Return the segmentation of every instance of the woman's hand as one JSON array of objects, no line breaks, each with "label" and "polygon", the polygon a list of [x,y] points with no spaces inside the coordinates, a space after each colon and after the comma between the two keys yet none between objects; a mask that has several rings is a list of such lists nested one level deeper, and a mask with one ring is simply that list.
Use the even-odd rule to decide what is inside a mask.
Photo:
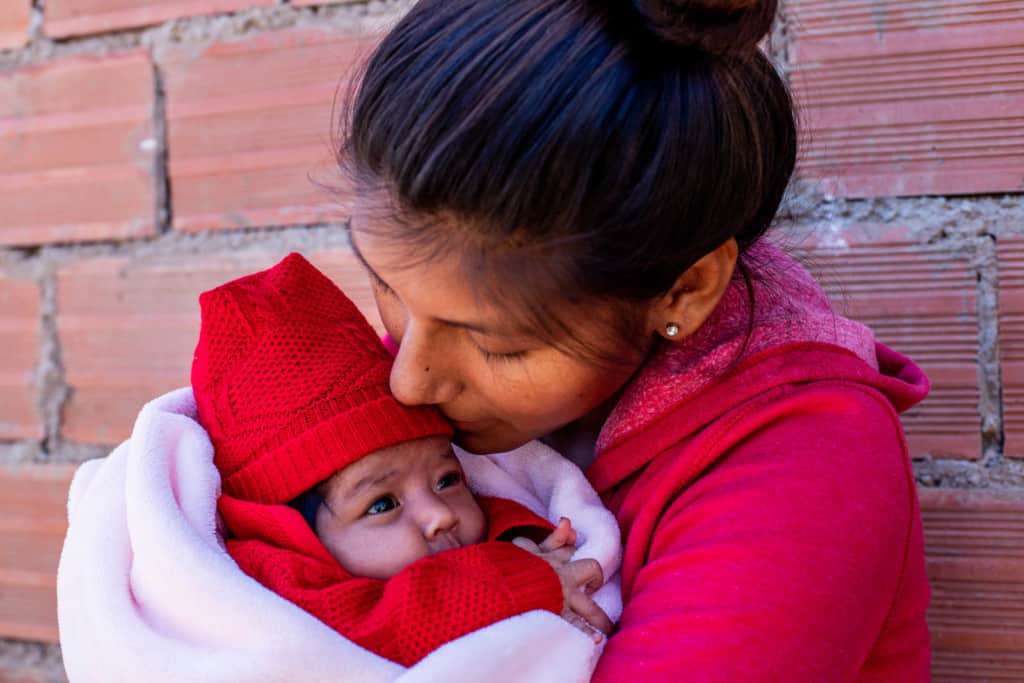
[{"label": "woman's hand", "polygon": [[563,517],[553,532],[539,545],[528,539],[520,537],[513,540],[514,544],[534,554],[548,562],[559,577],[562,586],[564,599],[561,617],[592,638],[596,644],[603,639],[603,634],[611,633],[612,625],[610,619],[591,597],[592,593],[602,586],[604,582],[602,569],[597,561],[592,559],[571,560],[575,548],[576,534],[569,520]]}]

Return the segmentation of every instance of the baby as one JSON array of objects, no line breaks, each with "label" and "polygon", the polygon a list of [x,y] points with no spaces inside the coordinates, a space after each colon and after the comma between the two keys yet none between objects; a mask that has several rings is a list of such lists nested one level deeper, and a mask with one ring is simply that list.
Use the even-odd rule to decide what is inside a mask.
[{"label": "baby", "polygon": [[387,391],[392,359],[364,318],[339,289],[297,253],[269,270],[244,277],[202,294],[202,328],[193,364],[192,383],[201,422],[211,437],[224,492],[217,505],[227,530],[226,549],[244,571],[260,583],[303,608],[359,645],[401,664],[410,666],[444,643],[505,618],[538,608],[559,614],[598,640],[597,627],[607,632],[612,625],[588,595],[602,584],[601,567],[593,560],[570,561],[577,535],[566,518],[555,527],[522,505],[503,498],[474,496],[450,443],[451,428],[433,408],[401,406]]}]

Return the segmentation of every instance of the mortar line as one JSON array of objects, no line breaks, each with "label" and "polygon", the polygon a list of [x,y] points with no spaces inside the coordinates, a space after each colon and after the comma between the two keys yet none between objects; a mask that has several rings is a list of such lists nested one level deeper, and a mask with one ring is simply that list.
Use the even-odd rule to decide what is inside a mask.
[{"label": "mortar line", "polygon": [[[404,12],[410,4],[409,0],[368,1],[302,7],[285,3],[239,10],[177,17],[144,26],[118,28],[100,33],[76,35],[51,39],[43,35],[43,11],[33,13],[37,27],[33,36],[37,38],[18,50],[0,51],[0,73],[74,56],[103,54],[108,55],[145,48],[158,50],[178,46],[189,46],[199,49],[213,43],[240,40],[278,31],[307,26],[338,30],[339,34],[366,35],[377,32],[381,22],[390,23]],[[46,0],[34,0],[41,8]]]},{"label": "mortar line", "polygon": [[29,26],[28,33],[28,40],[27,47],[46,40],[44,31],[45,23],[45,6],[46,0],[32,0]]},{"label": "mortar line", "polygon": [[169,154],[168,129],[165,80],[161,65],[153,58],[152,65],[154,82],[153,131],[156,147],[154,158],[155,208],[155,219],[157,234],[164,234],[171,230],[173,223],[173,214],[172,191],[168,161]]},{"label": "mortar line", "polygon": [[977,261],[978,286],[977,295],[979,412],[982,422],[982,464],[988,469],[1002,462],[1004,457],[1005,429],[1001,367],[999,303],[998,254],[995,237],[989,233],[979,239]]},{"label": "mortar line", "polygon": [[63,408],[71,393],[71,389],[65,379],[60,342],[57,325],[57,286],[55,269],[42,259],[43,271],[40,280],[40,355],[36,373],[36,385],[38,389],[37,403],[44,430],[43,438],[40,444],[40,458],[48,458],[51,453],[59,450],[61,441],[61,427]]}]

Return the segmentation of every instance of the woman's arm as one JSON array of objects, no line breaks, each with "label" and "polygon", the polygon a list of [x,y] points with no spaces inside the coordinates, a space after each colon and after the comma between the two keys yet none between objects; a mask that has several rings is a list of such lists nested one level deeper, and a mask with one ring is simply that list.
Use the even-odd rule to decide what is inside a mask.
[{"label": "woman's arm", "polygon": [[[855,388],[856,399],[837,405],[807,391],[785,416],[749,437],[669,504],[651,539],[646,562],[638,572],[617,633],[611,637],[593,681],[852,681],[871,664],[865,661],[891,616],[898,589],[909,582],[907,610],[923,616],[928,598],[913,481],[895,414],[875,397]],[[906,658],[928,658],[927,632],[922,618],[911,620],[923,627],[908,626]]]}]

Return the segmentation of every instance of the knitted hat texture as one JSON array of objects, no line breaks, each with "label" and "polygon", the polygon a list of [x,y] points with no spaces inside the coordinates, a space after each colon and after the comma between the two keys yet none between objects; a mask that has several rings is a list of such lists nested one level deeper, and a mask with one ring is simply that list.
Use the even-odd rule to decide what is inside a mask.
[{"label": "knitted hat texture", "polygon": [[201,294],[202,324],[190,375],[201,422],[211,437],[224,492],[236,498],[266,504],[285,503],[367,454],[401,442],[434,435],[451,435],[451,428],[433,408],[401,406],[388,390],[392,359],[362,314],[338,287],[300,255],[292,253],[271,269],[248,275]]}]

